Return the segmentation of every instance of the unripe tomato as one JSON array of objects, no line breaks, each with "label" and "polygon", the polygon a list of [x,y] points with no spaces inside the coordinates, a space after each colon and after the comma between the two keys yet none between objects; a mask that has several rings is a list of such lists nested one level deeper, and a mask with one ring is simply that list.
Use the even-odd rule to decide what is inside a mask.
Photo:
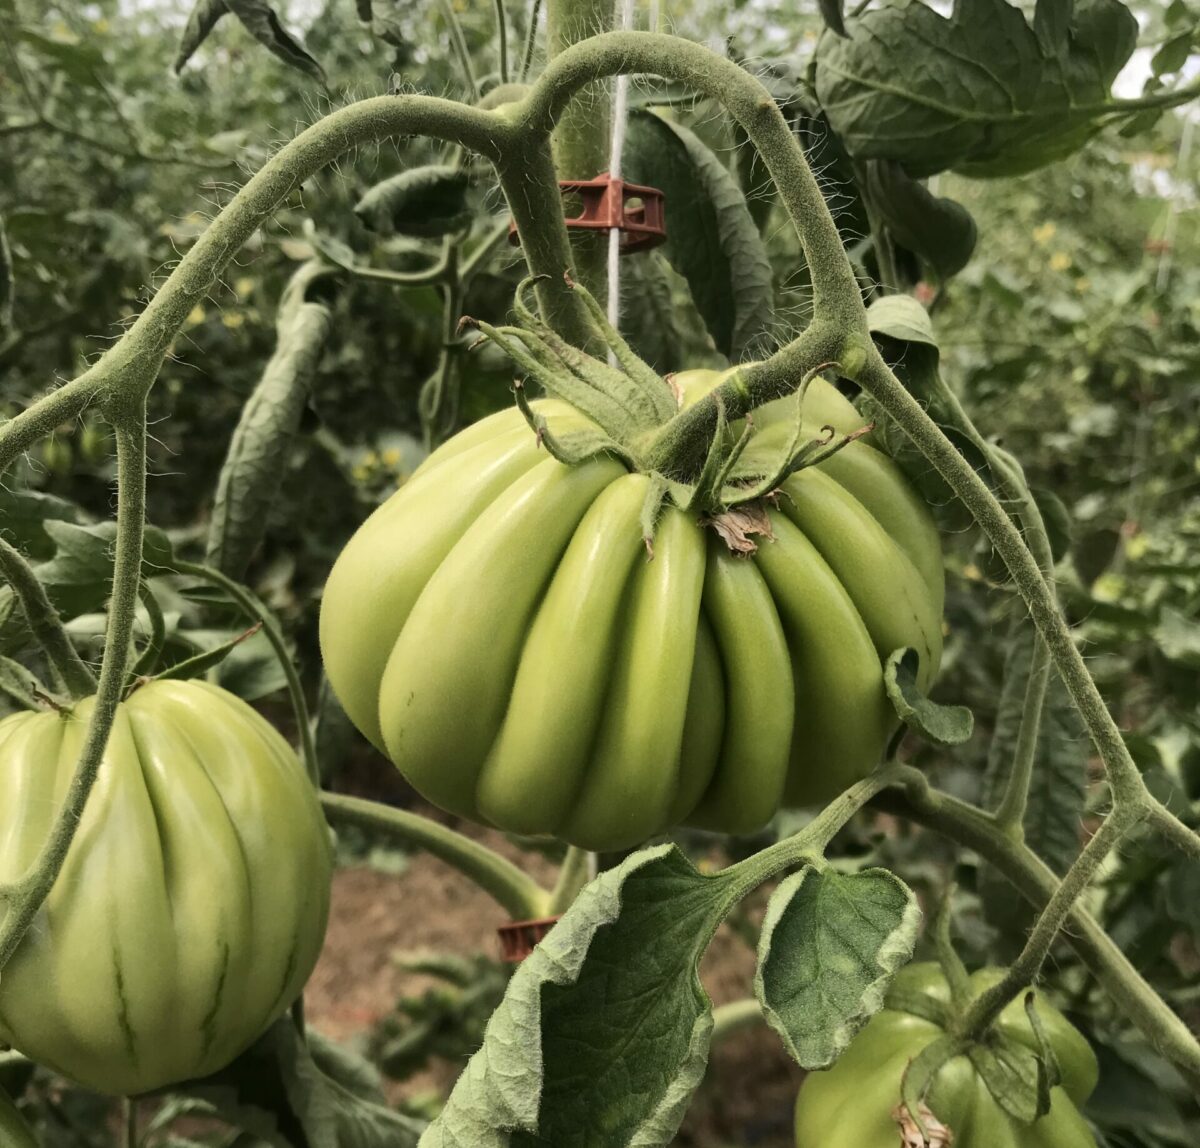
[{"label": "unripe tomato", "polygon": [[[315,793],[294,753],[267,721],[233,695],[203,681],[146,683],[120,705],[93,791],[56,884],[0,979],[0,1039],[36,1061],[101,1093],[136,1094],[217,1071],[241,1052],[297,998],[319,955],[328,914],[331,868],[329,839]],[[69,786],[95,699],[85,699],[68,714],[20,713],[0,721],[0,754],[4,791],[0,807],[0,883],[18,880],[34,863]]]},{"label": "unripe tomato", "polygon": [[[622,849],[683,822],[730,832],[756,830],[781,806],[825,800],[874,769],[897,723],[884,691],[881,660],[903,645],[919,650],[923,683],[933,680],[941,654],[942,561],[930,514],[888,458],[862,441],[787,479],[769,518],[774,537],[740,558],[697,515],[667,506],[658,519],[649,560],[640,517],[652,479],[607,456],[569,467],[549,458],[515,408],[469,427],[433,453],[402,488],[367,520],[340,555],[325,586],[320,640],[329,680],[350,717],[427,799],[452,812],[517,833],[555,836],[591,849]],[[818,378],[806,394],[804,440],[820,436],[826,423],[845,433],[863,426],[857,412],[833,387]],[[796,401],[784,399],[753,412],[758,435],[748,451],[770,461],[785,452],[796,427]],[[566,402],[535,403],[556,436],[593,425]],[[721,380],[715,371],[676,376],[687,400]]]},{"label": "unripe tomato", "polygon": [[[796,1148],[898,1148],[901,1133],[892,1113],[900,1103],[901,1081],[908,1064],[926,1047],[945,1034],[942,1024],[923,1016],[949,1004],[951,992],[938,965],[920,962],[904,967],[892,982],[884,1009],[873,1017],[829,1070],[809,1074],[802,1086],[796,1108]],[[1044,997],[1037,1001],[1038,1014],[1062,1072],[1062,1085],[1051,1090],[1051,1111],[1030,1126],[1009,1115],[991,1093],[968,1057],[960,1056],[947,1063],[936,1076],[925,1103],[940,1123],[951,1129],[953,1148],[1096,1148],[1096,1142],[1079,1109],[1095,1087],[1098,1074],[1097,1060],[1085,1038]],[[1038,1045],[1020,997],[1008,1005],[996,1022],[995,1030],[1034,1050]],[[983,970],[971,977],[976,989],[992,983],[1002,975],[999,970]]]},{"label": "unripe tomato", "polygon": [[51,434],[42,444],[40,453],[42,462],[50,474],[56,476],[62,476],[69,473],[73,464],[73,450],[68,439],[57,434]]},{"label": "unripe tomato", "polygon": [[81,460],[89,466],[97,466],[108,460],[112,451],[111,435],[106,425],[96,420],[87,420],[77,437],[78,448]]}]

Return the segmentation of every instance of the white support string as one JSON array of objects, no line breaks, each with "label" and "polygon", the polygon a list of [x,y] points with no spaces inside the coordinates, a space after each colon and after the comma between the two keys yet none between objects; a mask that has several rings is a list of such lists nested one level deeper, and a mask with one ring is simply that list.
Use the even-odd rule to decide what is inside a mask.
[{"label": "white support string", "polygon": [[[612,139],[609,169],[610,179],[617,180],[622,179],[622,164],[628,118],[628,98],[629,78],[625,75],[618,75],[616,85],[613,112]],[[620,228],[614,228],[609,233],[609,243],[607,267],[608,302],[608,318],[613,327],[619,327],[620,305],[620,247],[622,235]],[[634,18],[634,0],[619,0],[621,7],[621,29],[632,30]]]}]

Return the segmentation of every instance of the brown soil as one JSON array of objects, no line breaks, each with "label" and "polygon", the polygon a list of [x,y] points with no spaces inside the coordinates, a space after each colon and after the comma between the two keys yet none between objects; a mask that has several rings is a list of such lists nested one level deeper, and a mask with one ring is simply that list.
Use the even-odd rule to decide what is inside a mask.
[{"label": "brown soil", "polygon": [[[505,922],[505,912],[463,876],[426,854],[417,854],[400,874],[386,874],[364,866],[342,869],[335,878],[331,919],[323,955],[305,993],[309,1023],[336,1041],[353,1044],[401,998],[422,992],[433,982],[399,968],[392,955],[401,951],[430,950],[468,957],[478,953],[499,956],[496,928]],[[707,1080],[697,1094],[676,1142],[679,1148],[791,1148],[791,1108],[801,1074],[764,1025],[730,1035],[712,1050]],[[754,955],[745,942],[723,925],[702,964],[703,985],[717,1004],[749,996],[754,969]],[[502,835],[464,823],[455,823],[457,828],[485,842],[547,884],[552,880],[553,864],[538,855],[524,852]],[[395,1086],[393,1100],[448,1092],[464,1064],[443,1061]]]}]

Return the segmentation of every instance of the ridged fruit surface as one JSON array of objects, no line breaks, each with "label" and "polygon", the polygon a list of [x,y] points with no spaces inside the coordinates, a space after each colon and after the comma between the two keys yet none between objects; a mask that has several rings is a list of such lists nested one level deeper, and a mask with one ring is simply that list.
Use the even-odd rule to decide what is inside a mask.
[{"label": "ridged fruit surface", "polygon": [[[319,955],[328,915],[332,861],[329,835],[312,786],[295,754],[268,722],[234,695],[202,681],[151,681],[121,703],[94,787],[62,870],[36,919],[0,978],[0,1041],[89,1088],[109,1094],[135,1094],[214,1072],[238,1055],[296,1000]],[[94,699],[84,699],[68,714],[20,713],[0,721],[0,882],[17,881],[33,865],[64,799],[83,742]]]},{"label": "ridged fruit surface", "polygon": [[[708,524],[668,504],[657,521],[651,559],[643,542],[640,515],[652,480],[606,455],[571,467],[549,458],[515,408],[472,425],[440,447],[353,536],[330,573],[321,610],[321,645],[330,682],[352,720],[424,796],[446,810],[517,833],[556,836],[589,849],[623,849],[682,822],[728,832],[754,831],[781,806],[826,800],[874,769],[897,723],[884,692],[882,660],[902,645],[919,650],[923,685],[933,680],[941,656],[942,560],[938,535],[927,510],[889,459],[862,440],[787,479],[769,516],[773,540],[760,536],[755,554],[736,558]],[[833,386],[817,378],[804,396],[803,440],[862,428],[860,416]],[[796,432],[796,401],[784,399],[755,411],[748,460],[779,458]],[[533,404],[556,436],[588,427],[588,420],[561,400]],[[716,384],[722,376],[712,371],[676,375],[686,405]]]}]

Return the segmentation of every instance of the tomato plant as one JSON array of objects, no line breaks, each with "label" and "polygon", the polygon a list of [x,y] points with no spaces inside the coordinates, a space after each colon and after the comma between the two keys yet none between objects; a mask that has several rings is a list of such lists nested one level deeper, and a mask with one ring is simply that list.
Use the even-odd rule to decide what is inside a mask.
[{"label": "tomato plant", "polygon": [[[799,9],[695,0],[664,15],[594,0],[435,4],[335,3],[199,0],[175,23],[167,5],[1,3],[0,263],[0,1042],[0,1130],[23,1148],[243,1148],[810,1146],[1187,1148],[1196,1142],[1200,725],[1196,723],[1195,338],[1194,4],[980,0],[943,11],[919,0]],[[454,916],[499,928],[506,967],[475,951],[392,953],[392,947],[455,946]],[[724,1086],[728,1034],[755,1027],[753,1087]],[[495,917],[423,868],[422,851],[493,901]],[[743,981],[753,949],[753,995],[714,1004],[708,992]]]}]

